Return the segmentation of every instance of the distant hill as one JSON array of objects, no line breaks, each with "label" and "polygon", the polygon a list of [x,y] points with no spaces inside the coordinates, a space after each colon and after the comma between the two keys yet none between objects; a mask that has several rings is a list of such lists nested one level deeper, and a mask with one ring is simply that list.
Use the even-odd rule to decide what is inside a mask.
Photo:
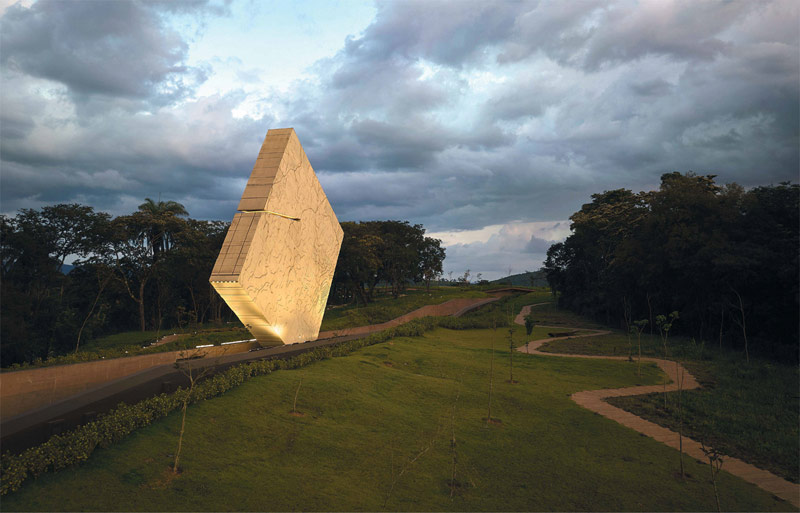
[{"label": "distant hill", "polygon": [[74,268],[74,266],[70,264],[63,264],[61,268],[61,272],[66,275],[67,274],[69,274]]},{"label": "distant hill", "polygon": [[[545,273],[542,269],[537,271],[528,272],[512,275],[495,280],[489,282],[492,284],[509,284],[513,286],[548,286]],[[531,277],[533,277],[533,283],[531,283]]]}]

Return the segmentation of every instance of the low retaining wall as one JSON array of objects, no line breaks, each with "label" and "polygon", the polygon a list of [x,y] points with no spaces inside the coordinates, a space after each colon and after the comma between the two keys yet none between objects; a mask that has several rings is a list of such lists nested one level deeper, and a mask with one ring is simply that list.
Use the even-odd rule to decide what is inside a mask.
[{"label": "low retaining wall", "polygon": [[100,360],[88,362],[6,372],[0,373],[0,419],[4,420],[30,410],[44,406],[66,398],[107,382],[124,377],[154,366],[173,363],[179,358],[218,356],[224,354],[233,354],[246,351],[258,346],[255,342],[228,345]]}]

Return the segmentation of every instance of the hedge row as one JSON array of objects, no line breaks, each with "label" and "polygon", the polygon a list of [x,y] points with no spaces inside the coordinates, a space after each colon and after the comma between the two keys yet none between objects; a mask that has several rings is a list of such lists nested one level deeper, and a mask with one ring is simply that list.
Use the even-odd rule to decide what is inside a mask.
[{"label": "hedge row", "polygon": [[[143,427],[181,407],[189,391],[182,388],[171,394],[163,394],[129,405],[123,403],[95,420],[66,433],[53,436],[41,445],[30,448],[17,455],[6,454],[2,459],[2,475],[0,479],[0,496],[17,490],[25,480],[49,471],[55,471],[87,460],[97,447],[107,447],[125,437],[136,429]],[[395,337],[418,336],[438,326],[454,329],[486,328],[491,326],[491,319],[478,318],[426,317],[393,328],[372,334],[364,338],[347,341],[331,346],[319,347],[286,360],[274,359],[257,361],[238,365],[196,384],[188,402],[193,403],[218,396],[254,377],[268,374],[276,370],[298,368],[317,361],[346,355],[363,347],[383,342]]]}]

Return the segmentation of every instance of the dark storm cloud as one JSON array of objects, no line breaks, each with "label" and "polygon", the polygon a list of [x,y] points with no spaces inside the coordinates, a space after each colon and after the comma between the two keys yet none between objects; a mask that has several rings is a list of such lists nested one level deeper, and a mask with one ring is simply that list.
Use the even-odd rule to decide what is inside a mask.
[{"label": "dark storm cloud", "polygon": [[[318,169],[334,171],[417,171],[415,183],[424,184],[417,196],[406,198],[408,213],[433,226],[459,228],[527,218],[564,219],[592,194],[603,188],[653,186],[663,172],[695,170],[721,173],[721,180],[749,184],[795,176],[797,147],[790,142],[797,129],[797,32],[780,28],[775,32],[742,29],[756,17],[766,24],[797,20],[797,8],[789,2],[766,6],[744,3],[543,3],[455,4],[420,2],[381,3],[377,18],[361,37],[351,39],[320,75],[329,84],[307,108],[315,110],[315,126],[304,129],[335,134],[315,141],[320,151],[311,150]],[[494,62],[502,63],[495,73],[510,73],[511,80],[495,88],[484,101],[477,118],[461,126],[444,123],[438,114],[459,101],[466,87],[459,72],[491,70]],[[422,61],[438,66],[436,80],[420,80]],[[414,101],[420,90],[435,101]],[[390,176],[374,174],[376,183],[386,183]],[[533,118],[549,125],[546,130],[532,124]],[[342,183],[365,175],[344,174]],[[416,200],[435,196],[433,206]],[[474,38],[460,37],[464,30],[473,30]],[[714,127],[703,139],[697,137],[709,127]],[[495,137],[496,144],[477,143]]]},{"label": "dark storm cloud", "polygon": [[3,65],[35,77],[51,80],[64,84],[76,99],[85,99],[94,95],[105,95],[117,97],[174,99],[185,96],[195,84],[205,79],[204,71],[185,66],[188,46],[178,33],[165,25],[161,11],[203,10],[204,2],[151,2],[84,0],[73,2],[42,0],[27,8],[19,4],[11,5],[0,20],[0,45],[3,51],[0,60]]},{"label": "dark storm cloud", "polygon": [[756,6],[751,2],[710,2],[683,2],[679,3],[655,2],[644,3],[637,9],[629,9],[623,4],[605,10],[596,33],[592,36],[582,63],[588,68],[595,69],[605,64],[635,60],[647,55],[664,55],[680,61],[710,61],[732,46],[716,37]]},{"label": "dark storm cloud", "polygon": [[[9,9],[2,21],[2,142],[2,210],[77,199],[122,213],[149,195],[185,202],[192,216],[229,219],[267,128],[294,127],[340,219],[409,219],[435,231],[466,230],[515,222],[563,220],[601,190],[623,187],[635,190],[657,187],[662,172],[718,173],[720,182],[736,181],[748,186],[798,178],[799,93],[798,2],[595,2],[380,2],[375,19],[362,33],[348,38],[339,52],[310,69],[313,78],[292,83],[288,93],[266,93],[257,99],[238,92],[199,98],[185,97],[214,67],[187,67],[187,42],[171,28],[169,8],[205,9],[180,3],[42,3]],[[487,267],[507,260],[520,270],[535,268],[550,240],[528,234],[457,246],[447,257],[465,267],[476,254]],[[270,105],[268,116],[234,117],[231,112],[247,102]],[[258,73],[243,62],[235,74],[250,84]],[[117,15],[129,16],[128,25],[118,27]]]},{"label": "dark storm cloud", "polygon": [[457,68],[485,60],[494,54],[500,63],[521,62],[540,52],[561,63],[594,69],[606,64],[635,60],[647,55],[667,55],[679,60],[711,60],[729,46],[717,36],[750,12],[761,8],[754,2],[621,2],[589,1],[580,2],[444,2],[410,1],[379,4],[378,16],[361,38],[350,39],[344,49],[348,57],[363,62],[384,62],[388,59],[408,59],[423,58],[432,62]]},{"label": "dark storm cloud", "polygon": [[[241,102],[241,96],[229,95],[188,102],[179,109],[136,115],[123,111],[108,112],[105,116],[83,119],[81,124],[66,122],[53,126],[40,125],[34,133],[21,140],[1,140],[0,147],[3,156],[0,193],[3,212],[11,212],[22,207],[67,201],[83,201],[118,214],[130,211],[130,202],[159,196],[184,202],[191,215],[211,217],[228,217],[235,205],[264,136],[263,127],[272,125],[270,119],[233,118],[230,111]],[[227,195],[226,208],[209,209],[209,201]]]},{"label": "dark storm cloud", "polygon": [[549,248],[554,242],[537,237],[533,234],[523,250],[528,253],[537,253],[539,254],[546,253]]},{"label": "dark storm cloud", "polygon": [[[467,148],[453,148],[443,152],[434,162],[420,170],[383,172],[368,171],[352,173],[333,172],[323,174],[320,179],[339,216],[344,219],[409,218],[435,231],[454,229],[473,229],[492,224],[500,224],[513,220],[529,220],[531,212],[546,212],[545,219],[563,219],[571,213],[573,207],[564,202],[565,197],[573,196],[572,202],[578,202],[596,190],[596,184],[582,176],[579,170],[567,162],[559,162],[549,157],[535,157],[523,151],[495,152],[475,152]],[[324,162],[309,154],[313,162]]]},{"label": "dark storm cloud", "polygon": [[483,116],[486,122],[490,123],[494,120],[517,121],[527,117],[538,117],[544,114],[547,107],[557,104],[563,99],[567,92],[558,87],[557,81],[551,78],[543,80],[541,75],[531,74],[520,75],[512,82],[504,85],[496,93],[493,98],[489,99],[484,106]]},{"label": "dark storm cloud", "polygon": [[53,2],[45,0],[26,8],[19,4],[9,7],[0,20],[3,92],[0,102],[2,167],[0,197],[3,212],[12,212],[20,208],[67,201],[81,201],[117,214],[129,212],[146,196],[183,200],[193,215],[219,216],[218,211],[206,209],[213,191],[225,190],[225,179],[252,165],[252,157],[263,137],[261,123],[233,118],[231,112],[244,98],[240,95],[215,96],[187,101],[174,108],[169,105],[189,95],[209,71],[207,67],[187,67],[188,44],[170,25],[168,17],[177,13],[202,23],[203,16],[225,14],[225,7],[204,2],[161,2],[117,1]]},{"label": "dark storm cloud", "polygon": [[[323,126],[337,126],[329,118],[303,117],[293,124],[295,129],[303,135],[301,140],[308,155],[317,165],[319,170],[348,172],[368,170],[377,171],[397,171],[412,168],[418,169],[431,163],[437,155],[447,147],[450,136],[445,128],[429,120],[421,119],[416,122],[407,122],[403,123],[382,121],[370,118],[354,120],[347,124],[342,124],[339,130],[324,131]],[[317,135],[306,143],[307,135]]]},{"label": "dark storm cloud", "polygon": [[658,96],[663,96],[669,94],[672,90],[674,86],[665,80],[659,78],[630,84],[630,88],[633,93],[639,96],[649,97]]},{"label": "dark storm cloud", "polygon": [[419,58],[454,67],[460,67],[469,60],[482,58],[487,47],[502,41],[513,27],[516,15],[526,7],[520,2],[500,2],[464,1],[455,3],[419,1],[378,2],[379,11],[375,21],[366,30],[362,38],[349,38],[343,51],[350,60],[368,63],[379,63],[394,59],[414,60]]},{"label": "dark storm cloud", "polygon": [[446,142],[441,140],[438,136],[436,127],[416,126],[406,128],[383,122],[368,119],[355,122],[351,125],[351,132],[355,137],[360,147],[367,149],[376,155],[374,161],[377,167],[382,168],[392,167],[401,168],[418,167],[430,163],[434,156],[445,148]]},{"label": "dark storm cloud", "polygon": [[503,42],[498,60],[505,63],[524,60],[540,52],[561,64],[596,70],[601,67],[636,60],[649,55],[667,56],[680,61],[710,61],[729,47],[728,43],[716,37],[758,6],[753,2],[662,2],[652,1],[639,3],[625,2],[544,2],[534,5],[528,3],[520,4],[513,30]]}]

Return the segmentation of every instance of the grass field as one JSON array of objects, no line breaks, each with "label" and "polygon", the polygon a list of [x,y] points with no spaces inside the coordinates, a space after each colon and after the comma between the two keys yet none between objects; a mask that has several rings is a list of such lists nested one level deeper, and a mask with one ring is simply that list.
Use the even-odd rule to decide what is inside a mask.
[{"label": "grass field", "polygon": [[[568,396],[578,390],[660,383],[660,370],[648,365],[639,379],[631,363],[564,359],[516,354],[514,360],[515,385],[509,383],[508,329],[458,331],[438,329],[423,337],[400,338],[292,371],[282,371],[254,379],[219,398],[199,403],[188,410],[181,474],[174,476],[168,469],[176,447],[180,416],[176,413],[137,432],[123,442],[95,453],[86,464],[27,483],[21,490],[3,498],[2,510],[221,510],[451,510],[455,511],[572,510],[715,510],[707,466],[688,461],[686,482],[677,477],[678,452],[574,404]],[[723,472],[718,483],[723,509],[754,511],[795,509],[751,485]],[[486,425],[490,367],[493,371],[492,425]],[[302,417],[290,414],[295,392]],[[527,339],[519,326],[514,335],[518,345]],[[547,328],[537,328],[531,338],[546,336]]]},{"label": "grass field", "polygon": [[[683,392],[684,433],[698,441],[702,440],[724,452],[771,471],[793,482],[797,482],[800,475],[800,425],[797,420],[800,409],[800,369],[790,364],[782,365],[775,362],[754,358],[747,364],[742,353],[718,348],[713,345],[698,344],[690,339],[676,337],[668,341],[669,354],[681,361],[702,385],[702,389]],[[627,338],[623,333],[616,332],[609,335],[549,342],[540,348],[546,352],[626,356],[631,351],[635,358],[638,353],[636,337]],[[608,402],[676,431],[680,423],[677,393],[670,393],[664,410],[663,394],[613,398]],[[642,355],[663,357],[663,347],[659,335],[642,334]],[[548,312],[541,315],[560,315],[549,307],[544,307]]]},{"label": "grass field", "polygon": [[412,290],[408,290],[400,297],[396,299],[388,295],[377,296],[374,302],[366,306],[346,305],[326,310],[320,330],[324,331],[376,324],[385,322],[427,305],[438,304],[457,298],[484,298],[489,296],[483,292],[472,288],[463,289],[456,287],[434,287],[428,291],[423,288]]}]

